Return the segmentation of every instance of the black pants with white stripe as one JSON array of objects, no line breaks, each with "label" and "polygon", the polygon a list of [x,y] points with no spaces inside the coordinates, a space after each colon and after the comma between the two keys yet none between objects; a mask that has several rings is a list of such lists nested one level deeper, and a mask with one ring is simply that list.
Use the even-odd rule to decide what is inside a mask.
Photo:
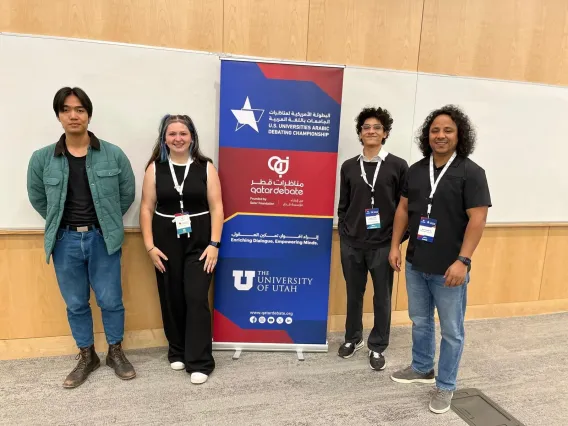
[{"label": "black pants with white stripe", "polygon": [[373,249],[361,249],[352,247],[342,240],[340,246],[341,262],[347,290],[347,309],[345,341],[355,344],[362,339],[363,323],[362,325],[363,301],[369,271],[372,279],[374,291],[373,303],[374,313],[374,325],[368,340],[368,349],[382,353],[388,346],[389,342],[391,319],[391,301],[394,273],[388,261],[390,246]]}]

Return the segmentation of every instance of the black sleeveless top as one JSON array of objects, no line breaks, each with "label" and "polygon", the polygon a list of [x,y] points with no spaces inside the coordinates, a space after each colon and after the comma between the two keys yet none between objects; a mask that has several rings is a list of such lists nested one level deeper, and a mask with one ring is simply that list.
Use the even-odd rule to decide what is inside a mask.
[{"label": "black sleeveless top", "polygon": [[[201,164],[194,161],[189,168],[188,174],[183,187],[183,195],[184,211],[191,215],[209,211],[209,207],[207,197],[207,164]],[[180,205],[180,198],[179,194],[175,188],[168,162],[155,162],[155,178],[157,202],[156,211],[162,214],[171,215],[181,212]],[[183,180],[185,169],[185,165],[174,165],[174,170],[179,184],[181,184]]]},{"label": "black sleeveless top", "polygon": [[[152,223],[154,243],[167,257],[177,256],[181,253],[199,258],[209,243],[211,235],[211,217],[210,213],[191,217],[191,223],[192,231],[190,236],[184,234],[181,238],[177,238],[176,227],[172,217],[164,217],[154,213]],[[183,190],[184,211],[192,215],[210,211],[207,199],[207,164],[201,164],[194,162],[190,166]],[[161,163],[155,162],[155,180],[157,201],[156,212],[167,215],[174,215],[181,212],[179,194],[175,189],[168,162]],[[173,166],[179,183],[181,184],[185,170],[185,166]]]}]

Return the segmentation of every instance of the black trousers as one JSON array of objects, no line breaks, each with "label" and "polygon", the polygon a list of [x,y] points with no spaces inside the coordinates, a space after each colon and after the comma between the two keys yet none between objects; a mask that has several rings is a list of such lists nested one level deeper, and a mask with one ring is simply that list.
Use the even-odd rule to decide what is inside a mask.
[{"label": "black trousers", "polygon": [[[185,235],[176,239],[175,228],[161,234],[154,233],[154,241],[156,245],[168,257],[168,261],[162,260],[167,271],[163,273],[156,270],[157,282],[162,314],[165,335],[169,343],[168,358],[170,362],[180,361],[185,363],[187,373],[200,372],[208,375],[215,369],[215,362],[212,353],[212,339],[211,316],[208,297],[212,274],[207,274],[204,270],[204,260],[198,261],[204,249],[200,244],[196,244],[197,234],[188,239]],[[172,219],[156,217],[154,224],[155,230],[166,221],[169,228]]]},{"label": "black trousers", "polygon": [[374,312],[374,324],[367,343],[369,349],[381,353],[387,348],[389,343],[392,307],[391,302],[394,272],[388,261],[390,246],[374,249],[364,249],[354,248],[341,240],[340,247],[341,262],[347,290],[347,309],[345,342],[358,343],[362,338],[363,326],[362,322],[363,306],[363,300],[366,287],[368,273],[370,272],[374,290],[373,304]]}]

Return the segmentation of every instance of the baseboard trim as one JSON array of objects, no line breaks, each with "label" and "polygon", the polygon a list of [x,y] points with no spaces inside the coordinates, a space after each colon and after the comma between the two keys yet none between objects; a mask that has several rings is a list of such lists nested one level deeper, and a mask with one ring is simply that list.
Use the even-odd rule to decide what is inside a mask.
[{"label": "baseboard trim", "polygon": [[[68,355],[78,353],[73,336],[67,335],[64,336],[18,339],[0,340],[0,360],[43,357]],[[134,349],[167,346],[167,341],[164,334],[163,329],[148,329],[144,330],[125,331],[123,345],[124,349]],[[104,333],[95,333],[95,348],[99,351],[106,351],[108,346],[105,337]]]},{"label": "baseboard trim", "polygon": [[[559,227],[568,227],[568,222],[512,222],[508,223],[504,222],[491,222],[486,224],[486,227],[491,228],[523,228],[546,227],[550,227],[554,228]],[[44,229],[40,228],[0,228],[0,235],[37,235],[45,233]],[[124,231],[127,233],[140,233],[141,231],[139,226],[125,226]],[[333,225],[334,230],[338,229],[337,225]]]},{"label": "baseboard trim", "polygon": [[[74,340],[70,335],[62,336],[34,338],[0,340],[0,360],[69,355],[77,353],[77,349]],[[467,307],[466,320],[471,320],[525,316],[563,312],[568,311],[568,299],[538,301],[484,305],[473,305]],[[130,330],[125,333],[123,345],[125,349],[136,349],[167,346],[167,341],[164,334],[163,329]],[[344,330],[346,315],[331,315],[328,319],[328,332],[340,332]],[[408,311],[393,311],[391,322],[392,326],[410,325]],[[95,347],[100,351],[106,351],[107,345],[104,333],[95,333]],[[363,313],[363,325],[366,330],[373,327],[373,313]]]},{"label": "baseboard trim", "polygon": [[[556,300],[548,300],[525,302],[505,303],[481,305],[471,305],[467,306],[466,315],[466,320],[515,317],[564,312],[568,311],[568,299],[558,299]],[[346,315],[332,315],[329,317],[328,330],[331,332],[339,332],[344,330],[345,325]],[[407,310],[392,311],[391,325],[396,326],[411,325]],[[374,318],[373,313],[363,313],[363,328],[368,329],[373,327]]]}]

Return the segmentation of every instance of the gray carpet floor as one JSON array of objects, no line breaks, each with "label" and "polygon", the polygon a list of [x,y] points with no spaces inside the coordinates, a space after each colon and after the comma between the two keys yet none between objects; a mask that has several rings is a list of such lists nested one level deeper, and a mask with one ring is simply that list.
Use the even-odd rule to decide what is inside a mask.
[{"label": "gray carpet floor", "polygon": [[[170,370],[164,348],[128,351],[128,356],[137,369],[138,377],[130,382],[121,382],[108,367],[102,366],[81,387],[74,390],[63,389],[60,384],[75,364],[74,356],[8,361],[0,361],[0,424],[5,425],[321,425],[466,425],[453,411],[440,416],[428,412],[428,395],[431,385],[403,385],[392,382],[388,376],[391,372],[408,364],[411,350],[411,327],[393,327],[390,346],[386,353],[387,369],[382,373],[369,369],[366,351],[360,351],[350,360],[342,360],[335,354],[343,336],[338,333],[330,334],[329,354],[306,354],[306,360],[301,362],[291,353],[243,353],[240,360],[232,361],[232,352],[215,352],[217,368],[206,384],[198,386],[190,384],[188,373]],[[552,315],[466,322],[466,346],[462,360],[458,386],[478,388],[526,425],[567,425],[568,397],[568,313]]]}]

